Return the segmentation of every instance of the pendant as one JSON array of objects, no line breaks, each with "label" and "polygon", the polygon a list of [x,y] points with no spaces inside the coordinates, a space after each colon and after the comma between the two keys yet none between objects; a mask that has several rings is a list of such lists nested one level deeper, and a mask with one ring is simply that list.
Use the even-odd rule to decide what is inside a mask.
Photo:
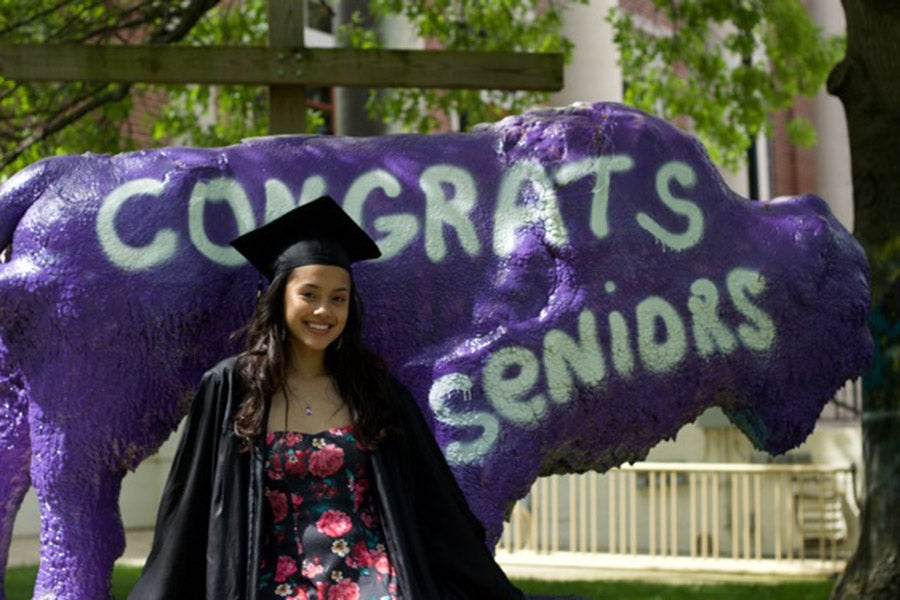
[{"label": "pendant", "polygon": [[311,416],[312,414],[312,410],[311,406],[307,404],[305,410],[306,417],[307,416]]}]

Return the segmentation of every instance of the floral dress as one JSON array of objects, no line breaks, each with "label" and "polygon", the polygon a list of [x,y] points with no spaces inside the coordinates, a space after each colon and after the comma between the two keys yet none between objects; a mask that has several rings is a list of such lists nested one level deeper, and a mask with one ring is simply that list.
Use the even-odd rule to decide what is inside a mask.
[{"label": "floral dress", "polygon": [[267,599],[332,600],[392,600],[398,597],[394,570],[388,555],[376,503],[376,496],[368,473],[366,455],[354,437],[352,426],[313,434],[290,432],[268,432],[264,489],[271,512],[270,540],[261,562],[259,597]]}]

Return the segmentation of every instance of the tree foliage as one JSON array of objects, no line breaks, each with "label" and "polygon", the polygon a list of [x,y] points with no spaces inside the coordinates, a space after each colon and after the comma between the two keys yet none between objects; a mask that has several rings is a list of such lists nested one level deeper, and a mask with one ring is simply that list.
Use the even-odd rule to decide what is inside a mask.
[{"label": "tree foliage", "polygon": [[[134,143],[123,123],[127,118],[133,102],[130,84],[56,83],[19,82],[0,78],[0,168],[8,174],[36,160],[50,155],[90,150],[98,152],[119,151],[133,147]],[[130,2],[111,2],[104,0],[0,0],[0,42],[5,43],[163,44],[177,42],[187,37],[196,23],[219,0],[137,0]]]},{"label": "tree foliage", "polygon": [[[562,53],[568,58],[573,48],[572,43],[561,34],[564,9],[571,4],[585,4],[589,0],[505,0],[493,2],[470,2],[463,0],[370,0],[369,9],[378,20],[391,16],[405,17],[417,38],[429,40],[440,49],[458,51],[515,51],[539,53]],[[441,115],[458,114],[462,130],[481,122],[489,122],[546,102],[549,94],[541,92],[523,92],[397,88],[380,94],[371,94],[368,106],[370,114],[408,130],[426,133],[439,127]],[[359,17],[342,31],[346,43],[357,48],[375,48],[384,46],[375,33],[359,26]]]},{"label": "tree foliage", "polygon": [[[760,132],[771,133],[770,114],[790,107],[798,96],[811,96],[821,90],[829,72],[843,52],[843,37],[827,37],[812,22],[809,14],[799,0],[651,0],[656,14],[640,19],[625,11],[611,11],[609,19],[615,29],[615,42],[620,50],[622,71],[626,74],[625,102],[677,122],[687,118],[690,127],[706,145],[717,164],[732,168],[742,161],[751,142]],[[789,123],[789,132],[796,143],[807,145],[815,144],[815,131],[807,120],[796,118]]]},{"label": "tree foliage", "polygon": [[[267,90],[264,86],[183,84],[166,86],[167,101],[153,119],[151,132],[154,142],[161,144],[174,141],[191,145],[214,146],[233,144],[243,138],[265,134],[268,129],[268,101]],[[267,7],[264,1],[247,1],[235,3],[225,2],[213,8],[199,20],[183,44],[206,46],[262,46],[267,44]],[[307,130],[314,133],[323,123],[321,113],[317,111],[307,111]]]},{"label": "tree foliage", "polygon": [[[127,122],[136,99],[155,96],[166,98],[148,125],[153,144],[180,143],[196,145],[223,145],[268,131],[267,89],[260,86],[218,86],[15,82],[0,78],[0,169],[9,174],[46,155],[86,152],[117,152],[137,147]],[[110,2],[106,0],[0,0],[0,43],[87,43],[225,45],[264,45],[267,39],[265,0],[222,2],[218,0],[136,0],[132,2]],[[571,44],[560,36],[562,11],[567,2],[539,0],[488,2],[371,0],[371,11],[380,19],[392,13],[408,18],[416,34],[450,50],[514,50],[538,52],[571,52]],[[399,89],[390,91],[369,103],[374,113],[409,130],[430,131],[438,122],[437,114],[460,114],[468,124],[492,120],[545,101],[546,94],[528,93]],[[361,27],[358,20],[343,29],[343,39],[357,47],[380,47],[375,32]],[[316,132],[323,122],[320,114],[312,110],[307,119],[307,130]],[[332,15],[334,2],[318,0],[316,7]]]},{"label": "tree foliage", "polygon": [[[798,0],[652,0],[657,17],[640,21],[624,10],[611,13],[623,70],[628,75],[625,101],[674,121],[687,122],[708,146],[717,164],[735,167],[758,132],[770,130],[769,114],[790,105],[797,95],[811,95],[820,89],[830,66],[840,57],[841,39],[823,37]],[[136,147],[131,131],[124,126],[136,97],[162,95],[166,98],[150,126],[153,144],[221,145],[266,132],[268,119],[266,88],[251,86],[156,85],[15,82],[0,79],[0,169],[11,172],[46,155],[84,151],[113,152]],[[266,43],[266,1],[229,2],[206,0],[110,2],[106,0],[0,0],[0,40],[4,43],[176,43],[202,45],[261,45]],[[561,33],[566,7],[589,0],[506,0],[494,2],[468,2],[460,0],[369,0],[369,9],[376,19],[404,16],[415,35],[447,50],[559,52],[569,55],[573,45]],[[461,130],[546,102],[546,93],[424,89],[394,89],[370,96],[369,112],[408,131],[432,131],[447,114],[459,115]],[[361,48],[382,47],[376,31],[363,27],[359,16],[339,32],[344,43]],[[808,122],[795,119],[789,126],[795,140],[809,144],[815,137]],[[313,132],[322,124],[321,115],[313,114],[308,126]],[[317,6],[331,12],[336,1],[319,0]]]}]

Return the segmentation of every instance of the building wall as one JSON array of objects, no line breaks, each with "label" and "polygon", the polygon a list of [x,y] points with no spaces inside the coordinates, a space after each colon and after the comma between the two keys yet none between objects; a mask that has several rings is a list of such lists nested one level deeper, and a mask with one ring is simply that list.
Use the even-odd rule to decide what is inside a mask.
[{"label": "building wall", "polygon": [[562,106],[576,102],[621,101],[623,96],[622,84],[623,80],[621,71],[618,65],[618,52],[612,38],[612,28],[605,18],[611,8],[617,4],[616,0],[595,0],[589,4],[570,6],[564,18],[563,35],[569,38],[575,45],[575,50],[570,64],[566,65],[564,76],[565,86],[563,90],[552,95],[550,101],[552,105]]}]

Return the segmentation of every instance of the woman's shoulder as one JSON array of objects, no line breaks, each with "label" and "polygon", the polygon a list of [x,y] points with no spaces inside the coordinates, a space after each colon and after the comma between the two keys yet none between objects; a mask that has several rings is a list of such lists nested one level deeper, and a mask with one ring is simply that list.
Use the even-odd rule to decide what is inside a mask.
[{"label": "woman's shoulder", "polygon": [[228,373],[233,372],[236,366],[239,355],[234,355],[225,358],[209,369],[206,373]]},{"label": "woman's shoulder", "polygon": [[232,379],[237,372],[237,363],[239,355],[235,355],[223,359],[205,372],[200,383],[207,383],[211,381],[223,381]]},{"label": "woman's shoulder", "polygon": [[391,373],[388,373],[387,379],[388,383],[388,388],[391,394],[394,408],[402,413],[408,411],[412,408],[419,410],[411,393],[405,385]]},{"label": "woman's shoulder", "polygon": [[393,406],[395,422],[401,430],[410,433],[409,429],[425,430],[430,436],[430,429],[427,424],[428,420],[407,386],[394,376],[390,374],[389,379],[390,387],[393,398],[392,406]]},{"label": "woman's shoulder", "polygon": [[230,401],[236,389],[237,379],[237,356],[232,356],[222,360],[204,373],[200,381],[195,400],[208,404],[215,399],[217,405],[224,398]]}]

